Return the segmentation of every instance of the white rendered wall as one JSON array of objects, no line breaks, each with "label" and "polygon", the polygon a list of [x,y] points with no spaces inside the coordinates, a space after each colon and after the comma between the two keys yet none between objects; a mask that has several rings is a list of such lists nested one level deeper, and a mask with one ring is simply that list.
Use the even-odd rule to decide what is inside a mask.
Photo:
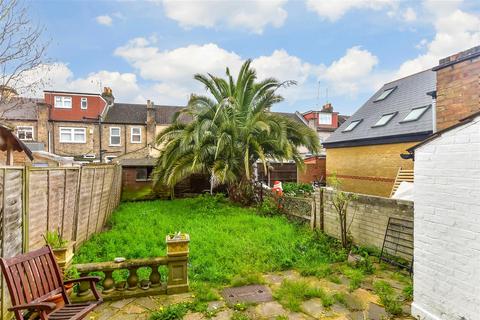
[{"label": "white rendered wall", "polygon": [[474,121],[445,133],[440,137],[415,150],[414,242],[414,302],[412,306],[412,314],[421,320],[476,320],[480,319],[480,118],[476,118]]}]

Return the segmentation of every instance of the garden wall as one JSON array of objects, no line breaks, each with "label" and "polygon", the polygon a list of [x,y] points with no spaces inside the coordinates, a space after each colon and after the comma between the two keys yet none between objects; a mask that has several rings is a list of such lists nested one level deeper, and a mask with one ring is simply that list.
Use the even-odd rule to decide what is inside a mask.
[{"label": "garden wall", "polygon": [[[357,199],[351,201],[348,210],[348,224],[352,223],[350,230],[354,243],[358,245],[374,247],[381,249],[382,247],[388,222],[390,217],[413,221],[413,202],[382,197],[359,194],[355,194]],[[312,228],[320,230],[333,237],[340,238],[340,229],[338,215],[332,203],[332,198],[336,192],[327,188],[322,188],[311,197],[300,198],[285,196],[282,200],[282,211],[286,214],[292,217],[301,219],[309,222]],[[413,237],[413,232],[411,235],[407,235],[406,238]]]},{"label": "garden wall", "polygon": [[[351,234],[356,245],[373,246],[382,249],[383,242],[389,218],[391,217],[413,221],[413,202],[375,196],[356,194],[356,200],[351,201],[348,210],[348,219],[347,223],[351,223]],[[332,201],[335,191],[323,187],[320,191],[315,193],[315,210],[313,210],[311,223],[314,228],[322,230],[329,235],[340,238],[338,214],[333,206]]]},{"label": "garden wall", "polygon": [[[39,248],[44,245],[43,235],[48,231],[55,230],[60,230],[62,236],[70,241],[75,241],[75,246],[79,245],[95,233],[101,231],[108,217],[119,203],[121,190],[121,167],[113,165],[99,165],[95,166],[42,168],[20,167],[0,167],[0,257],[10,257]],[[6,318],[6,313],[8,302],[7,290],[2,278],[0,293],[0,314],[2,319]]]}]

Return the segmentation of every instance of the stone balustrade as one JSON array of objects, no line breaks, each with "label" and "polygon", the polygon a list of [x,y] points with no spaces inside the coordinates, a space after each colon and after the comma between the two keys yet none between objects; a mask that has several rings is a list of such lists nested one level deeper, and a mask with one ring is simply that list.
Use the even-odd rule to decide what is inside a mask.
[{"label": "stone balustrade", "polygon": [[[74,266],[82,277],[92,274],[97,275],[102,272],[104,278],[100,283],[102,288],[101,291],[104,300],[114,300],[132,297],[146,296],[162,294],[171,294],[187,292],[189,288],[188,283],[187,262],[188,263],[188,240],[167,240],[167,256],[154,258],[126,260],[122,262],[107,262],[78,264]],[[91,294],[88,282],[80,283],[77,292],[71,297],[75,301],[81,301],[88,300]],[[127,270],[128,275],[125,281],[115,281],[113,273],[118,270]],[[140,280],[138,274],[139,268],[147,268],[151,270],[148,279]],[[162,279],[161,273],[159,268],[166,267],[167,271],[166,279]]]}]

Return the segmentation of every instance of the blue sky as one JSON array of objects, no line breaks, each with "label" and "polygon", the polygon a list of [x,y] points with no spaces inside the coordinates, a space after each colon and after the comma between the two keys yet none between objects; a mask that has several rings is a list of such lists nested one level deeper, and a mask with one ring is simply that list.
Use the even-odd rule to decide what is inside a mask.
[{"label": "blue sky", "polygon": [[304,111],[316,108],[328,99],[342,113],[351,114],[384,83],[434,66],[440,58],[480,44],[480,2],[468,1],[429,1],[355,0],[335,1],[317,0],[295,1],[280,0],[262,1],[188,1],[162,0],[141,2],[135,1],[45,1],[27,1],[33,19],[47,28],[43,36],[50,41],[48,52],[49,62],[43,74],[48,80],[48,88],[79,91],[100,91],[101,86],[111,86],[117,102],[142,102],[150,98],[157,104],[185,104],[191,92],[202,93],[203,89],[193,80],[193,74],[210,72],[221,76],[227,66],[237,71],[244,59],[250,58],[260,77],[273,76],[281,80],[296,80],[298,85],[281,91],[286,100],[274,109],[281,111]]}]

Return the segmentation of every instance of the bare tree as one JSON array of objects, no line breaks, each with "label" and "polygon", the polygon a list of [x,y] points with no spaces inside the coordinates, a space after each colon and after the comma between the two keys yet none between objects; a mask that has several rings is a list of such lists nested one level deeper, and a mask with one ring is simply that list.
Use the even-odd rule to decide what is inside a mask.
[{"label": "bare tree", "polygon": [[36,72],[44,62],[47,43],[41,39],[43,28],[34,23],[28,14],[26,6],[19,0],[0,0],[0,95],[0,104],[4,104],[6,99],[9,99],[13,93],[26,94],[30,94],[40,87],[43,83],[42,76],[31,77]]}]

